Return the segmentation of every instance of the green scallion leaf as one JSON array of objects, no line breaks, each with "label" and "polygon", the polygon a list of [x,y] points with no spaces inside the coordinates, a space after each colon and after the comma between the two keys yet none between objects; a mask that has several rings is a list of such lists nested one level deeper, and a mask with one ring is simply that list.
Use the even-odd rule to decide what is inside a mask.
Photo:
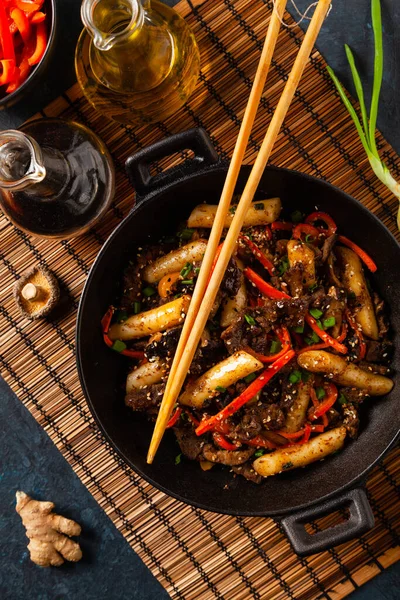
[{"label": "green scallion leaf", "polygon": [[255,320],[251,315],[245,314],[244,317],[247,323],[252,326],[256,325],[256,321]]},{"label": "green scallion leaf", "polygon": [[315,237],[309,234],[306,234],[305,238],[305,242],[307,243],[311,243],[313,240],[314,238]]},{"label": "green scallion leaf", "polygon": [[344,405],[348,403],[348,400],[346,396],[342,393],[340,393],[338,400],[338,402],[342,405]]},{"label": "green scallion leaf", "polygon": [[270,351],[271,354],[275,354],[279,352],[281,348],[281,344],[279,341],[275,340],[274,340],[271,342]]},{"label": "green scallion leaf", "polygon": [[256,378],[256,374],[254,373],[252,373],[248,375],[244,378],[244,381],[248,384],[255,380]]},{"label": "green scallion leaf", "polygon": [[222,386],[218,386],[214,389],[217,391],[221,393],[225,393],[226,392],[226,388]]},{"label": "green scallion leaf", "polygon": [[192,269],[192,264],[188,262],[181,270],[180,272],[180,276],[184,279],[188,276]]},{"label": "green scallion leaf", "polygon": [[302,326],[297,326],[293,328],[293,330],[295,333],[299,333],[300,334],[304,333],[304,325]]},{"label": "green scallion leaf", "polygon": [[234,205],[229,208],[229,211],[231,214],[235,214],[237,207],[237,205]]},{"label": "green scallion leaf", "polygon": [[291,213],[291,221],[294,223],[300,223],[303,219],[304,215],[300,210],[296,210]]},{"label": "green scallion leaf", "polygon": [[134,314],[136,314],[140,313],[141,309],[141,303],[139,301],[135,301],[133,304],[133,310]]},{"label": "green scallion leaf", "polygon": [[182,454],[178,454],[175,458],[175,465],[179,465],[181,462]]},{"label": "green scallion leaf", "polygon": [[318,319],[323,315],[323,311],[322,311],[319,309],[315,308],[311,308],[309,311],[312,316],[316,319]]},{"label": "green scallion leaf", "polygon": [[334,326],[336,324],[336,320],[333,316],[323,320],[323,326],[326,330],[327,329]]},{"label": "green scallion leaf", "polygon": [[188,280],[183,280],[180,282],[184,285],[193,285],[194,281],[193,279],[186,279]]},{"label": "green scallion leaf", "polygon": [[185,240],[190,240],[192,237],[195,230],[190,228],[185,228],[177,234],[180,239]]},{"label": "green scallion leaf", "polygon": [[111,347],[113,350],[120,353],[121,352],[127,348],[126,344],[123,341],[119,340],[115,340],[112,346]]},{"label": "green scallion leaf", "polygon": [[305,338],[305,342],[309,345],[317,344],[320,340],[320,339],[314,331],[312,331],[310,335]]},{"label": "green scallion leaf", "polygon": [[150,297],[156,294],[156,290],[152,287],[150,286],[146,286],[142,291],[143,295],[147,297]]},{"label": "green scallion leaf", "polygon": [[297,383],[301,380],[302,376],[301,372],[298,370],[294,370],[294,371],[290,373],[289,378],[290,383],[296,384]]},{"label": "green scallion leaf", "polygon": [[263,449],[259,449],[254,453],[254,457],[259,457],[263,455],[265,451]]},{"label": "green scallion leaf", "polygon": [[264,210],[264,205],[261,201],[261,203],[255,203],[254,205],[254,209],[257,210]]},{"label": "green scallion leaf", "polygon": [[174,299],[178,299],[182,297],[182,293],[178,293],[174,295]]},{"label": "green scallion leaf", "polygon": [[315,389],[317,399],[320,400],[324,398],[326,394],[326,393],[323,387],[317,387],[316,390]]},{"label": "green scallion leaf", "polygon": [[285,274],[289,267],[289,262],[287,257],[283,257],[278,264],[278,266],[277,267],[279,276],[283,276]]},{"label": "green scallion leaf", "polygon": [[200,271],[200,267],[194,267],[193,270],[196,276],[197,275],[198,275]]}]

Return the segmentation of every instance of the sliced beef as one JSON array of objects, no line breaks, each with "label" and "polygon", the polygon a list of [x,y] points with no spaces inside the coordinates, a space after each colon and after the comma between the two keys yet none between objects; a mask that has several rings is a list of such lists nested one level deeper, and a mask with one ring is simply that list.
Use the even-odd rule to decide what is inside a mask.
[{"label": "sliced beef", "polygon": [[342,284],[337,274],[336,269],[336,257],[335,257],[333,252],[330,252],[326,261],[326,269],[329,282],[333,285],[341,289],[342,285]]},{"label": "sliced beef", "polygon": [[147,411],[157,406],[161,402],[165,387],[164,383],[148,385],[146,388],[140,389],[135,389],[125,395],[125,404],[133,410],[136,411]]},{"label": "sliced beef", "polygon": [[343,406],[343,416],[344,414],[343,425],[346,427],[348,435],[353,439],[356,439],[358,435],[359,423],[359,419],[356,407],[352,404],[348,404]]},{"label": "sliced beef", "polygon": [[371,341],[366,342],[367,347],[365,359],[369,362],[378,363],[382,362],[385,363],[390,361],[393,353],[393,343],[385,341],[381,342]]},{"label": "sliced beef", "polygon": [[240,465],[246,462],[255,452],[255,448],[249,448],[245,450],[239,450],[231,451],[218,449],[211,444],[206,444],[203,448],[202,453],[205,459],[211,462],[218,463],[230,466],[235,466]]},{"label": "sliced beef", "polygon": [[192,460],[197,460],[201,458],[201,455],[204,444],[205,443],[203,439],[196,435],[191,425],[183,425],[178,427],[174,427],[174,431],[181,450],[183,454],[187,457]]},{"label": "sliced beef", "polygon": [[200,375],[209,369],[224,358],[225,350],[224,345],[220,337],[211,337],[197,348],[190,369],[190,373],[193,375]]},{"label": "sliced beef", "polygon": [[306,313],[310,302],[310,298],[306,296],[299,298],[293,298],[280,300],[276,301],[276,304],[278,316],[278,320],[289,327],[293,327],[303,326]]},{"label": "sliced beef", "polygon": [[231,354],[233,354],[247,344],[247,324],[244,318],[244,315],[238,315],[238,317],[234,319],[230,326],[229,326],[221,333],[221,338],[225,344],[227,351]]},{"label": "sliced beef", "polygon": [[287,245],[289,240],[287,239],[282,239],[278,240],[275,247],[275,252],[279,259],[280,258],[287,254]]},{"label": "sliced beef", "polygon": [[379,374],[384,376],[388,376],[390,373],[390,368],[386,366],[381,364],[377,364],[370,362],[364,361],[360,361],[358,364],[359,367],[366,371],[373,372],[371,373]]},{"label": "sliced beef", "polygon": [[289,293],[293,298],[297,298],[303,295],[304,291],[303,277],[304,271],[303,265],[299,263],[293,267],[287,270],[283,277],[289,288]]},{"label": "sliced beef", "polygon": [[256,406],[245,407],[243,416],[240,422],[235,429],[235,438],[244,442],[258,435],[263,429],[270,430],[275,430],[280,429],[284,426],[285,418],[283,411],[277,404],[270,404],[258,403]]},{"label": "sliced beef", "polygon": [[225,274],[221,283],[221,290],[226,293],[230,297],[235,296],[238,291],[241,284],[243,275],[237,264],[235,259],[231,258],[228,264]]},{"label": "sliced beef", "polygon": [[337,239],[337,234],[333,234],[327,238],[326,239],[323,244],[322,249],[321,262],[324,263],[326,262],[330,254]]},{"label": "sliced beef", "polygon": [[384,302],[375,291],[372,297],[373,297],[373,301],[375,309],[375,312],[377,320],[379,332],[379,338],[382,339],[386,336],[389,330],[389,323],[385,313],[385,309]]},{"label": "sliced beef", "polygon": [[232,469],[233,472],[246,478],[247,480],[257,484],[259,484],[262,482],[263,478],[261,475],[257,474],[250,463],[246,462],[245,464],[238,466],[233,466]]},{"label": "sliced beef", "polygon": [[340,393],[344,395],[347,400],[349,404],[359,404],[369,395],[363,390],[352,387],[344,387],[340,389]]},{"label": "sliced beef", "polygon": [[179,339],[181,331],[180,326],[166,331],[161,334],[147,345],[145,349],[145,355],[150,360],[154,358],[169,358],[173,356],[175,352]]}]

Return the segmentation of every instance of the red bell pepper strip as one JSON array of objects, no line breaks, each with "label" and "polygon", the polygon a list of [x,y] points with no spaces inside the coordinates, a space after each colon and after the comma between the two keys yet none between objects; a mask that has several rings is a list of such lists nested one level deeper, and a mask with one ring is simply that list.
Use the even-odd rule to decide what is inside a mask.
[{"label": "red bell pepper strip", "polygon": [[318,402],[318,405],[310,409],[308,413],[309,420],[315,420],[323,416],[335,403],[337,399],[338,395],[338,391],[336,386],[333,383],[329,382],[324,385],[326,391],[326,395],[322,402]]},{"label": "red bell pepper strip", "polygon": [[329,423],[329,420],[326,414],[324,413],[322,416],[323,427],[325,428],[328,427]]},{"label": "red bell pepper strip", "polygon": [[329,236],[333,234],[337,231],[337,226],[333,219],[332,219],[328,213],[317,211],[312,213],[306,217],[305,222],[312,225],[317,221],[321,221],[326,224],[326,228],[320,227],[317,228],[320,233],[327,234]]},{"label": "red bell pepper strip", "polygon": [[294,224],[280,221],[276,221],[271,224],[271,230],[274,231],[292,231]]},{"label": "red bell pepper strip", "polygon": [[281,343],[282,347],[280,351],[272,355],[266,355],[260,354],[256,352],[247,345],[245,349],[257,359],[264,363],[268,363],[273,362],[288,352],[292,347],[290,335],[289,331],[286,327],[282,326],[281,328],[277,328],[276,332]]},{"label": "red bell pepper strip", "polygon": [[15,54],[12,36],[9,27],[8,19],[5,8],[4,2],[1,0],[0,3],[0,40],[2,51],[2,58],[14,60],[15,65]]},{"label": "red bell pepper strip", "polygon": [[228,440],[220,433],[214,432],[212,435],[214,442],[222,448],[229,451],[234,451],[238,449],[241,445],[242,444],[236,444],[232,443]]},{"label": "red bell pepper strip", "polygon": [[190,411],[186,410],[185,413],[190,421],[191,421],[195,428],[196,427],[200,424],[200,421],[195,417],[194,416]]},{"label": "red bell pepper strip", "polygon": [[176,424],[180,417],[182,412],[182,408],[180,407],[178,407],[175,411],[174,413],[169,420],[167,424],[166,428],[170,428],[174,426]]},{"label": "red bell pepper strip", "polygon": [[346,237],[339,234],[338,241],[352,250],[358,255],[361,260],[367,267],[371,272],[377,272],[377,265],[369,255],[356,244]]},{"label": "red bell pepper strip", "polygon": [[33,2],[26,0],[14,0],[14,2],[15,6],[26,13],[28,13],[37,12],[40,8],[43,3],[42,1],[40,2]]},{"label": "red bell pepper strip", "polygon": [[30,71],[30,67],[27,59],[23,58],[19,66],[15,68],[16,73],[15,74],[15,79],[10,83],[6,89],[6,93],[12,93],[26,80],[28,76]]},{"label": "red bell pepper strip", "polygon": [[251,269],[247,267],[243,272],[246,278],[250,281],[265,295],[270,298],[275,299],[286,299],[290,298],[290,296],[274,287],[268,283],[263,280],[256,272]]},{"label": "red bell pepper strip", "polygon": [[305,223],[298,223],[293,230],[292,237],[295,239],[304,240],[303,236],[310,236],[314,239],[311,241],[317,241],[320,233],[318,229],[309,224]]},{"label": "red bell pepper strip", "polygon": [[272,239],[272,234],[271,229],[269,225],[266,225],[265,231],[268,241],[271,241]]},{"label": "red bell pepper strip", "polygon": [[214,426],[227,418],[236,412],[245,404],[249,401],[271,380],[273,376],[289,362],[295,355],[295,351],[291,350],[267,367],[244,391],[217,414],[207,419],[202,420],[199,426],[196,430],[196,435],[201,435],[207,431],[214,429]]},{"label": "red bell pepper strip", "polygon": [[29,20],[25,13],[20,9],[16,7],[10,10],[10,15],[14,22],[25,44],[29,41],[31,34],[31,25]]},{"label": "red bell pepper strip", "polygon": [[11,83],[14,80],[16,71],[15,62],[13,59],[4,59],[0,61],[2,68],[2,72],[0,76],[0,85],[3,85]]},{"label": "red bell pepper strip", "polygon": [[28,62],[30,66],[33,66],[40,62],[45,52],[47,45],[47,36],[46,25],[43,21],[43,23],[39,23],[36,27],[36,46],[34,51],[32,55],[28,57]]},{"label": "red bell pepper strip", "polygon": [[30,13],[30,20],[32,24],[36,24],[44,22],[44,21],[46,17],[45,13],[44,13],[40,11],[36,11],[38,12]]},{"label": "red bell pepper strip", "polygon": [[252,240],[243,234],[239,235],[239,239],[244,242],[254,255],[269,273],[272,276],[275,272],[275,268],[273,264]]},{"label": "red bell pepper strip", "polygon": [[346,354],[348,351],[347,347],[343,344],[339,342],[325,331],[321,329],[318,325],[316,320],[307,312],[305,319],[308,324],[315,333],[321,338],[324,343],[328,345],[334,349],[339,353]]}]

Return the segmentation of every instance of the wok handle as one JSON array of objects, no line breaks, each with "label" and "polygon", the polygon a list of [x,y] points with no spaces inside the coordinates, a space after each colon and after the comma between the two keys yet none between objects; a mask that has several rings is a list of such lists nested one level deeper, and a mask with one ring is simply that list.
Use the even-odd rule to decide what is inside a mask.
[{"label": "wok handle", "polygon": [[[327,550],[335,546],[348,541],[365,533],[374,526],[374,516],[364,488],[357,488],[345,492],[331,500],[282,518],[281,523],[284,532],[288,538],[295,552],[300,556],[306,556]],[[345,522],[314,534],[309,534],[305,529],[305,524],[316,519],[343,508],[349,509],[350,515],[349,519]]]},{"label": "wok handle", "polygon": [[[199,170],[205,166],[210,166],[219,162],[219,156],[205,130],[201,128],[194,128],[189,130],[170,136],[143,149],[131,156],[126,161],[125,166],[128,177],[137,194],[136,202],[140,202],[145,196],[172,181],[176,182],[181,178]],[[150,172],[151,164],[173,154],[189,149],[193,151],[194,157],[186,160],[175,167],[153,176]]]}]

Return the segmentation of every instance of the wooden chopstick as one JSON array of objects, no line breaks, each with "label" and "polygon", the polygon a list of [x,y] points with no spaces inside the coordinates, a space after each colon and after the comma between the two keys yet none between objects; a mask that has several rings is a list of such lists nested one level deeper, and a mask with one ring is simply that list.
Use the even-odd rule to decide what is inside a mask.
[{"label": "wooden chopstick", "polygon": [[[332,0],[319,0],[313,16],[278,104],[263,141],[237,208],[209,282],[206,282],[207,294],[203,294],[195,319],[191,323],[188,337],[182,343],[183,349],[175,361],[177,365],[172,378],[170,373],[151,442],[147,459],[148,463],[152,462],[164,432],[174,404],[177,400],[213,305],[229,261],[233,252],[249,206],[252,201],[266,166],[272,150],[316,40]],[[216,221],[219,212],[223,217],[222,223],[217,223],[221,230],[218,239],[219,241],[226,213],[217,210]],[[212,251],[215,257],[216,246]]]},{"label": "wooden chopstick", "polygon": [[191,301],[171,367],[163,398],[158,415],[147,458],[147,463],[152,463],[153,459],[163,435],[173,407],[173,402],[167,401],[170,397],[170,392],[180,360],[200,307],[210,276],[211,269],[223,229],[226,216],[228,212],[250,135],[271,63],[280,28],[280,23],[288,0],[278,0],[275,4],[271,17],[262,52],[235,146],[211,231],[206,250]]}]

